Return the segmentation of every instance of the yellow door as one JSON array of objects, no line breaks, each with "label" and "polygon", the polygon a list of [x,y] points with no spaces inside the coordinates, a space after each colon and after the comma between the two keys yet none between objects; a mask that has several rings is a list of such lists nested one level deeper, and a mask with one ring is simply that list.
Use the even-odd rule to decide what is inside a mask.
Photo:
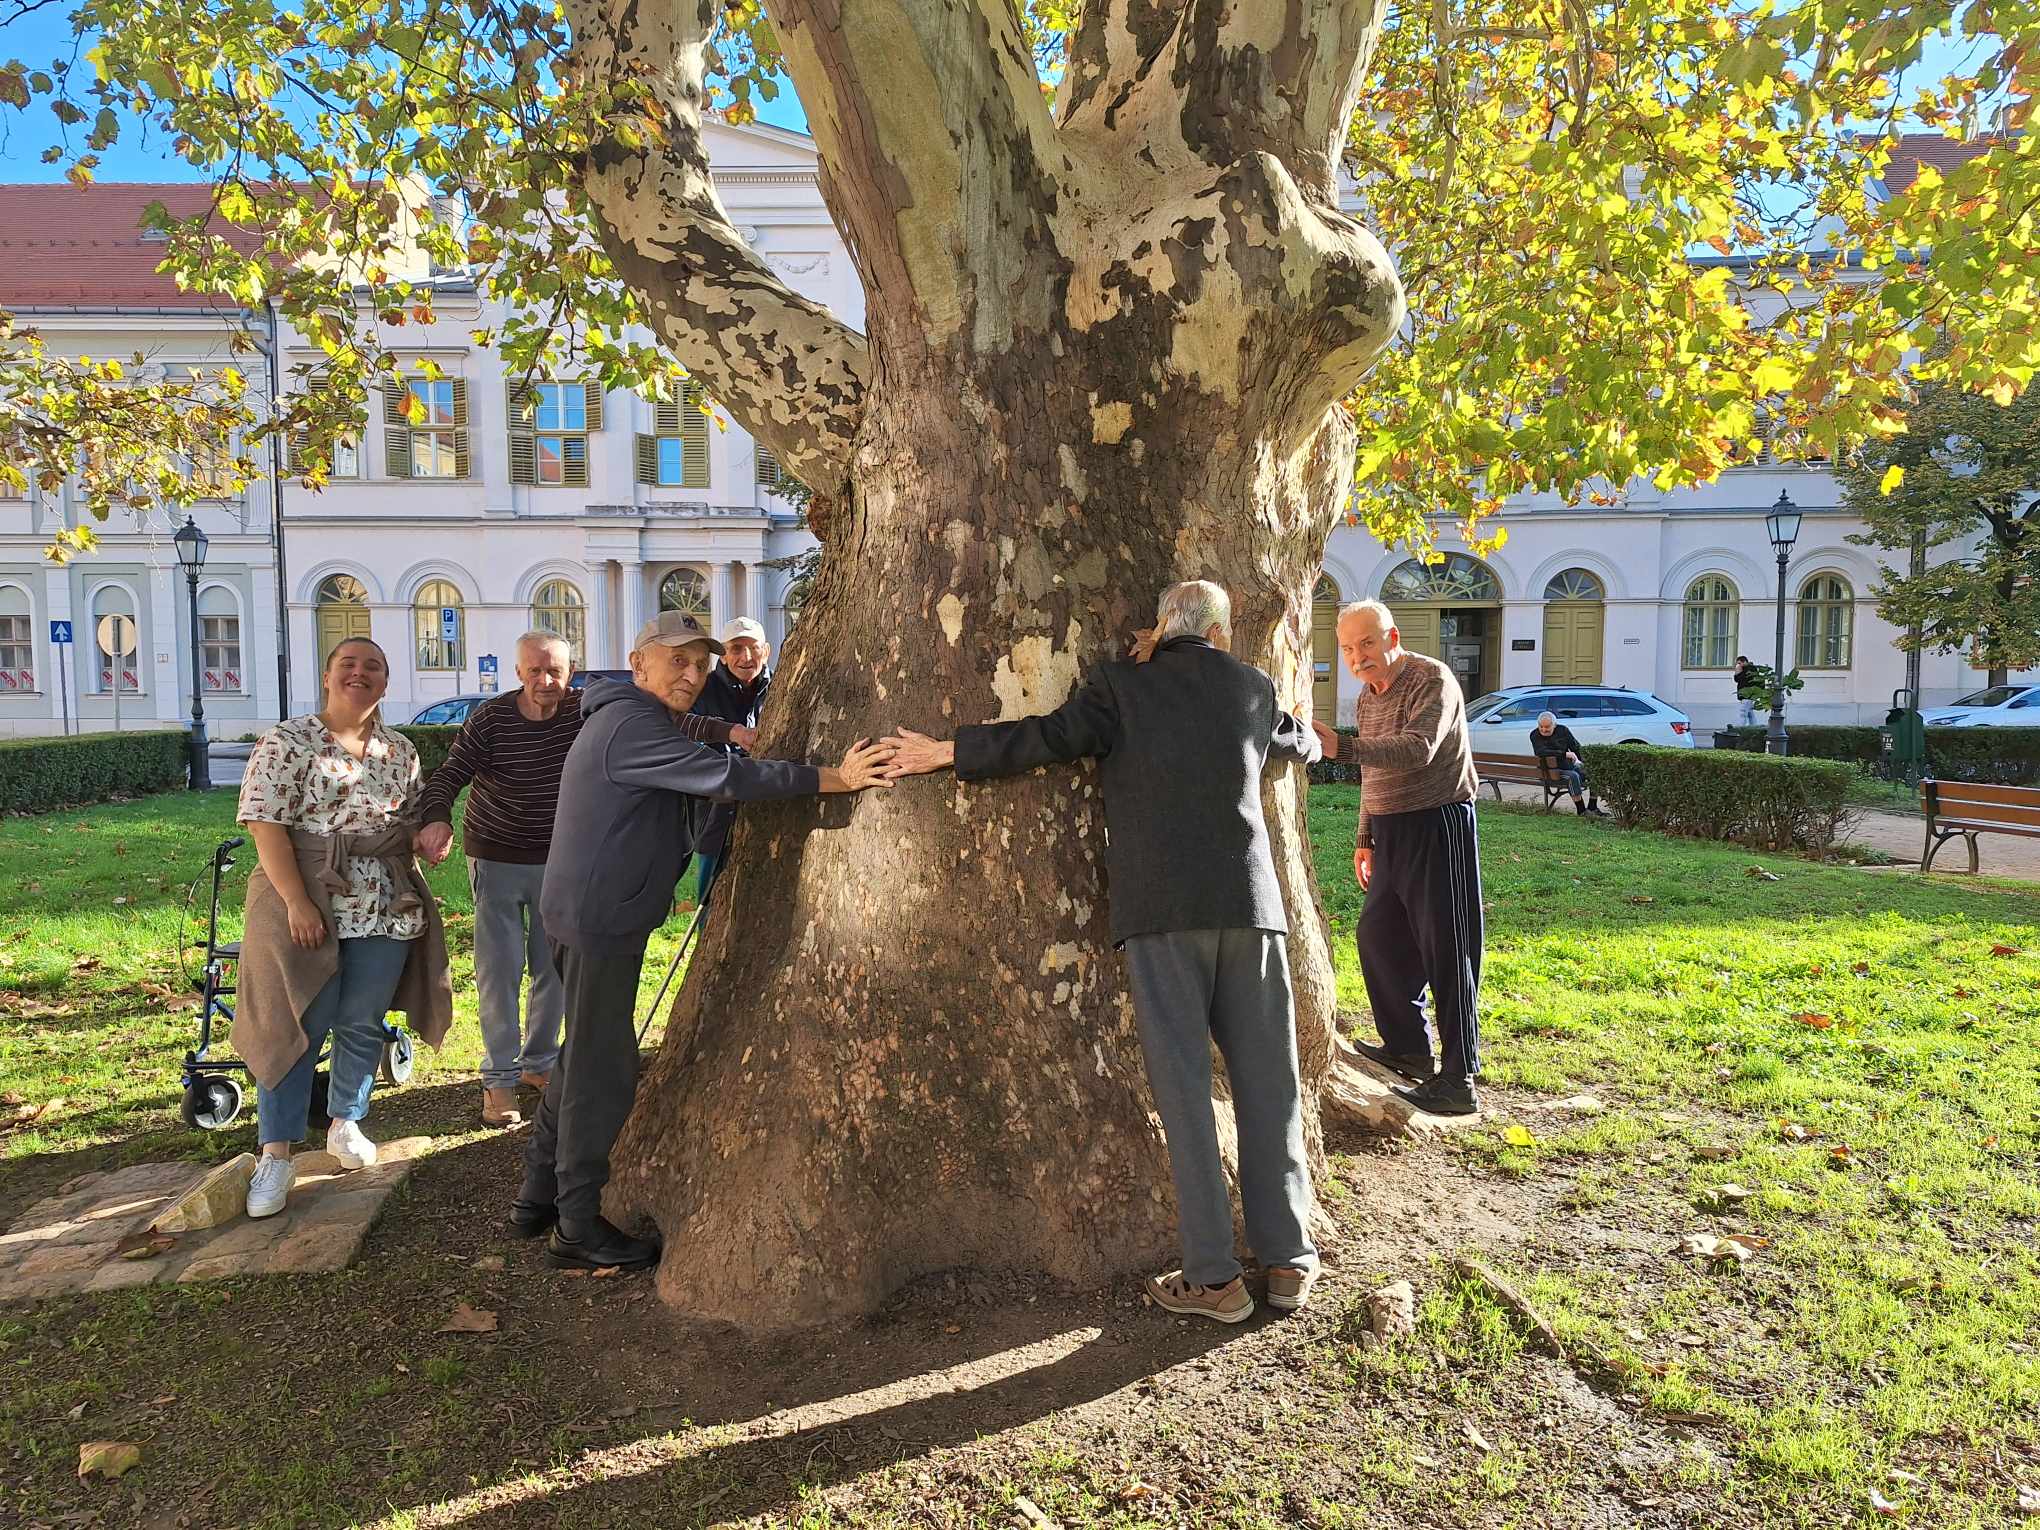
[{"label": "yellow door", "polygon": [[370,638],[370,610],[365,606],[349,604],[321,604],[317,610],[317,628],[319,659],[322,672],[327,659],[338,644],[351,638]]},{"label": "yellow door", "polygon": [[1340,662],[1337,634],[1337,617],[1340,603],[1338,589],[1329,579],[1321,578],[1316,589],[1312,615],[1312,717],[1331,724],[1335,720]]},{"label": "yellow door", "polygon": [[1603,605],[1595,601],[1548,602],[1545,607],[1544,629],[1543,684],[1598,684],[1602,683]]},{"label": "yellow door", "polygon": [[1403,607],[1391,609],[1404,648],[1434,658],[1442,658],[1439,633],[1439,611],[1432,607]]}]

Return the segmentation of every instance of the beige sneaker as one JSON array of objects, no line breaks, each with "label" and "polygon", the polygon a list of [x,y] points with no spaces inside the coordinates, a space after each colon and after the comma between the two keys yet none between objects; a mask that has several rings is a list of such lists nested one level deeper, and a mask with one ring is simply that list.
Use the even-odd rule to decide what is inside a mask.
[{"label": "beige sneaker", "polygon": [[1303,1269],[1276,1266],[1267,1271],[1267,1299],[1272,1308],[1289,1311],[1299,1310],[1307,1304],[1320,1274],[1318,1267]]},{"label": "beige sneaker", "polygon": [[521,1124],[522,1118],[515,1089],[485,1088],[481,1116],[482,1122],[489,1126],[515,1126]]},{"label": "beige sneaker", "polygon": [[1144,1279],[1144,1287],[1151,1300],[1164,1309],[1176,1313],[1207,1317],[1226,1324],[1237,1324],[1250,1318],[1254,1311],[1254,1303],[1241,1278],[1236,1277],[1221,1287],[1202,1287],[1189,1284],[1178,1270]]}]

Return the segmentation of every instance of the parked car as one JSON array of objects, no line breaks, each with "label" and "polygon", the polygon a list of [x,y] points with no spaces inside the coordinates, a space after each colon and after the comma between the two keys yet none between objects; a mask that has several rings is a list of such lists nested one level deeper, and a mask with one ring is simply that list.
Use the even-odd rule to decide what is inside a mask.
[{"label": "parked car", "polygon": [[473,710],[495,697],[491,694],[475,693],[446,698],[425,707],[410,719],[411,725],[435,725],[456,726],[462,724]]},{"label": "parked car", "polygon": [[1649,693],[1608,686],[1544,685],[1511,687],[1485,694],[1469,704],[1467,713],[1473,748],[1478,752],[1531,757],[1530,735],[1540,714],[1548,709],[1583,745],[1638,743],[1680,748],[1695,747],[1688,716]]},{"label": "parked car", "polygon": [[633,672],[628,669],[614,670],[576,670],[569,681],[570,688],[578,690],[583,688],[589,679],[596,678],[616,680],[628,683],[633,679]]},{"label": "parked car", "polygon": [[1988,687],[1961,697],[1952,705],[1924,709],[1923,720],[1926,726],[1942,727],[2001,726],[2040,727],[2040,685],[2008,684]]}]

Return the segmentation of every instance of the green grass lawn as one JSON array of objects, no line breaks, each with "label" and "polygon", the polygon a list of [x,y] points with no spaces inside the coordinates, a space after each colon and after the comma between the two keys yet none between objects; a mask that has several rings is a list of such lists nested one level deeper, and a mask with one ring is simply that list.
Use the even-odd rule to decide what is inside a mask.
[{"label": "green grass lawn", "polygon": [[[238,830],[232,790],[201,794],[175,793],[77,811],[0,820],[0,1003],[0,1087],[30,1103],[64,1102],[31,1125],[0,1135],[0,1219],[68,1173],[75,1154],[91,1151],[91,1167],[184,1154],[207,1157],[252,1142],[252,1089],[242,1123],[218,1136],[190,1132],[177,1119],[182,1059],[196,1040],[196,998],[187,976],[201,965],[212,849]],[[428,874],[444,909],[453,971],[455,1022],[443,1051],[419,1047],[415,1086],[474,1077],[480,1054],[472,974],[472,907],[464,861],[456,852]],[[240,850],[222,896],[223,938],[238,938],[246,877],[256,862],[252,841]],[[656,935],[647,956],[641,1000],[650,1003],[687,923],[677,917]]]},{"label": "green grass lawn", "polygon": [[[1343,1225],[1362,1234],[1422,1203],[1382,1201],[1387,1185],[1476,1192],[1494,1230],[1465,1240],[1548,1316],[1572,1352],[1568,1367],[1534,1352],[1522,1323],[1449,1268],[1450,1249],[1361,1235],[1340,1272],[1345,1300],[1382,1278],[1411,1277],[1422,1298],[1415,1340],[1367,1349],[1345,1311],[1247,1331],[1223,1349],[1224,1387],[1200,1400],[1177,1355],[1141,1362],[1171,1379],[1102,1447],[1065,1413],[958,1430],[959,1446],[901,1444],[894,1466],[833,1437],[856,1461],[830,1468],[825,1445],[792,1444],[786,1486],[691,1487],[686,1460],[750,1460],[721,1433],[681,1423],[655,1448],[671,1460],[586,1522],[708,1524],[720,1493],[762,1525],[1008,1525],[1011,1494],[1025,1490],[1064,1523],[1124,1526],[1600,1525],[1581,1505],[1607,1505],[1608,1449],[1564,1424],[1574,1406],[1605,1411],[1597,1428],[1636,1448],[1628,1524],[1986,1526],[2013,1523],[2019,1484],[2040,1484],[2040,906],[2033,888],[1826,867],[1513,808],[1480,809],[1488,919],[1483,1048],[1495,1119],[1436,1148],[1336,1155],[1323,1192]],[[502,1191],[501,1138],[441,1136],[447,1168],[395,1204],[376,1237],[421,1264],[302,1282],[254,1281],[78,1299],[0,1317],[0,1458],[13,1458],[16,1509],[53,1520],[93,1499],[74,1482],[75,1444],[127,1390],[183,1394],[194,1421],[151,1438],[145,1490],[215,1494],[193,1523],[338,1524],[413,1505],[386,1524],[464,1523],[468,1510],[425,1508],[519,1481],[589,1493],[606,1402],[573,1391],[586,1369],[580,1354],[518,1345],[472,1365],[432,1331],[454,1294],[590,1312],[588,1296],[515,1263],[507,1276],[471,1273],[487,1239],[468,1200]],[[0,822],[0,1080],[27,1101],[64,1100],[45,1120],[0,1136],[0,1218],[84,1168],[249,1145],[250,1127],[208,1138],[175,1121],[178,1063],[193,1031],[177,962],[185,887],[232,824],[229,792]],[[1350,873],[1354,790],[1317,790],[1311,818],[1343,1012],[1365,1013],[1350,933],[1362,903]],[[445,1054],[422,1053],[414,1091],[472,1076],[475,1052],[464,877],[458,857],[433,874],[449,915],[460,1018]],[[265,1371],[213,1316],[230,1309],[300,1361],[372,1309],[344,1364]],[[1672,1252],[1685,1233],[1748,1236],[1747,1263],[1712,1263]],[[1175,1330],[1152,1315],[1109,1309],[1121,1343],[1151,1344]],[[1193,1480],[1171,1474],[1206,1423],[1221,1443]],[[1297,1389],[1294,1440],[1266,1430],[1267,1398]],[[860,1485],[862,1508],[810,1503],[827,1481]],[[672,922],[646,965],[653,988],[683,927]],[[895,1342],[876,1324],[828,1338],[847,1347]],[[1543,1108],[1586,1091],[1605,1106],[1591,1115]],[[1179,1496],[1151,1500],[1125,1486],[1145,1473]],[[542,1493],[509,1524],[553,1523]],[[686,1513],[649,1499],[685,1489]],[[262,1417],[236,1411],[252,1383]]]},{"label": "green grass lawn", "polygon": [[[1550,1181],[1566,1210],[1602,1208],[1611,1221],[1768,1239],[1749,1264],[1726,1272],[1696,1260],[1660,1259],[1641,1280],[1601,1258],[1533,1245],[1517,1269],[1560,1330],[1606,1356],[1655,1408],[1717,1421],[1734,1448],[1708,1461],[1724,1495],[1771,1506],[1780,1523],[1835,1523],[1862,1510],[1871,1488],[1927,1508],[1915,1524],[1997,1524],[2013,1502],[2007,1478],[1989,1463],[2034,1447],[2040,1401],[2040,902],[2032,891],[1810,865],[1513,809],[1482,808],[1483,866],[1489,925],[1482,1014],[1488,1082],[1557,1097],[1590,1090],[1610,1108],[1586,1119],[1521,1112],[1516,1132],[1478,1131],[1460,1149],[1468,1172]],[[1366,1011],[1350,934],[1362,902],[1349,867],[1355,789],[1328,786],[1313,798],[1318,870],[1335,931],[1341,1010]],[[1445,1292],[1432,1305],[1440,1355],[1500,1373],[1517,1353],[1446,1340],[1443,1329],[1508,1329],[1477,1295]],[[1698,1327],[1710,1342],[1691,1348],[1674,1340]],[[1355,1361],[1367,1376],[1401,1358]],[[1894,1468],[1927,1480],[1901,1487]],[[1725,1202],[1723,1184],[1753,1193]]]}]

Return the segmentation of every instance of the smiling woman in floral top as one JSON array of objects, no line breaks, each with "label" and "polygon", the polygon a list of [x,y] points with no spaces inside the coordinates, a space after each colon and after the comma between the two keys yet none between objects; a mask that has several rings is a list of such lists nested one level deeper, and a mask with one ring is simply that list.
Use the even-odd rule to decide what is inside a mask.
[{"label": "smiling woman in floral top", "polygon": [[251,1218],[281,1211],[295,1177],[290,1152],[306,1131],[319,1046],[332,1033],[327,1150],[348,1170],[375,1163],[378,1149],[361,1131],[384,1042],[384,1017],[393,1007],[405,1010],[424,1039],[436,1046],[450,1017],[450,993],[439,913],[412,855],[415,827],[401,816],[422,782],[414,745],[382,724],[378,708],[389,682],[386,656],[374,641],[358,638],[338,644],[326,662],[322,711],[282,722],[262,738],[247,765],[237,813],[255,841],[261,866],[250,878],[233,1041],[258,1082],[258,1125],[263,1149],[246,1201]]}]

